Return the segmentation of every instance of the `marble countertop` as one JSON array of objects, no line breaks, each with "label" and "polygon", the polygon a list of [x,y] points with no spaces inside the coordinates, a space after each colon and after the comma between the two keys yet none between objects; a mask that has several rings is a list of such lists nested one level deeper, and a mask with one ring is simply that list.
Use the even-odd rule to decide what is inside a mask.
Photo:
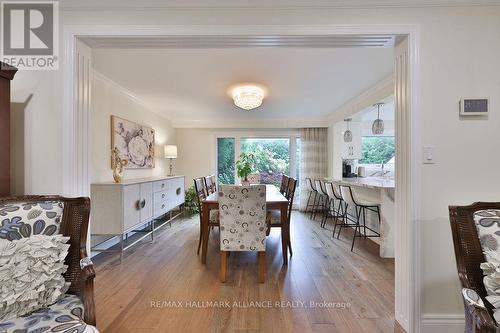
[{"label": "marble countertop", "polygon": [[342,184],[354,186],[358,186],[367,188],[378,189],[395,189],[395,183],[394,179],[378,177],[366,177],[362,178],[358,177],[356,178],[343,178],[342,180],[334,179],[327,179],[330,181],[336,182]]}]

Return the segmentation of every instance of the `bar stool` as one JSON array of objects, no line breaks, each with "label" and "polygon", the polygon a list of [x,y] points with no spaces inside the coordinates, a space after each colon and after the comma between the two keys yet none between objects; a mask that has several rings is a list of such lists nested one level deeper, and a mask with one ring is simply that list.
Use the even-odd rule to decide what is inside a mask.
[{"label": "bar stool", "polygon": [[[356,237],[380,237],[380,233],[366,226],[366,210],[368,210],[377,213],[379,228],[380,229],[381,220],[380,213],[380,202],[370,201],[360,198],[356,193],[350,186],[340,185],[340,189],[342,196],[343,200],[347,203],[346,210],[346,218],[348,218],[347,209],[347,205],[353,205],[355,209],[356,213],[356,219],[354,224],[350,224],[346,223],[341,224],[339,231],[339,236],[342,226],[354,226],[355,228],[354,234],[351,247],[351,253],[353,250]],[[367,228],[372,234],[366,235]],[[362,217],[362,225],[361,227],[360,220]],[[363,233],[361,232],[361,228],[363,228]]]},{"label": "bar stool", "polygon": [[[307,213],[309,208],[311,208],[310,214],[311,212],[310,218],[312,219],[315,206],[316,198],[318,194],[315,185],[314,187],[314,183],[311,178],[305,178],[310,188],[309,194],[306,206],[305,212]],[[311,200],[312,198],[312,202],[311,204]]]},{"label": "bar stool", "polygon": [[[326,206],[329,208],[327,217],[323,224],[323,228],[326,223],[327,218],[334,218],[334,228],[332,237],[334,237],[338,223],[338,219],[342,219],[342,221],[345,217],[345,211],[344,206],[346,205],[341,195],[340,190],[333,182],[325,182],[325,187],[329,202]],[[336,202],[338,202],[337,208],[336,206]]]},{"label": "bar stool", "polygon": [[[322,181],[317,179],[316,181],[315,179],[315,185],[319,200],[316,206],[316,208],[322,208],[321,209],[323,213],[322,222],[325,216],[325,211],[327,210],[326,205],[327,199],[328,197],[326,192],[323,187],[322,182]],[[317,209],[315,209],[314,212],[313,219],[317,219],[316,218]]]}]

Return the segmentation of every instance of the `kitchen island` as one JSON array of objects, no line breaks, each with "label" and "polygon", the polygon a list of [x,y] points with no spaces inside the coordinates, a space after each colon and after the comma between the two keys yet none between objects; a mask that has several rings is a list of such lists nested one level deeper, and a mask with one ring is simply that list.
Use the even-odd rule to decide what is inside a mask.
[{"label": "kitchen island", "polygon": [[[381,216],[381,222],[379,227],[376,213],[366,210],[366,225],[375,230],[380,232],[381,237],[369,238],[380,246],[380,256],[386,258],[394,258],[395,212],[394,198],[395,192],[395,182],[393,179],[384,177],[358,177],[356,178],[344,178],[340,180],[331,179],[327,180],[339,185],[351,186],[353,190],[359,197],[371,201],[381,202],[380,210]],[[348,208],[349,214],[355,217],[356,213],[353,206]]]}]

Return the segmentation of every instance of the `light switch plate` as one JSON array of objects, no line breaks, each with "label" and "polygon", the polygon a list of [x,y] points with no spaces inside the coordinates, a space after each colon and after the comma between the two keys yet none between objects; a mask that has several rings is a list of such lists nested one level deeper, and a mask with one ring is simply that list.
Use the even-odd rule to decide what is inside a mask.
[{"label": "light switch plate", "polygon": [[423,163],[426,164],[434,164],[436,163],[435,148],[434,146],[424,146],[423,149]]}]

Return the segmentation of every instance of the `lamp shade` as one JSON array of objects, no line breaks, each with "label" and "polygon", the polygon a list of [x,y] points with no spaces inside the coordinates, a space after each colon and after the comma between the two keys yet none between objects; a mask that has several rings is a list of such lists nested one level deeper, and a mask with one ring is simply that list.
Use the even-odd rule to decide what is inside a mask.
[{"label": "lamp shade", "polygon": [[164,148],[164,152],[165,158],[177,158],[177,146],[175,145],[165,145]]}]

